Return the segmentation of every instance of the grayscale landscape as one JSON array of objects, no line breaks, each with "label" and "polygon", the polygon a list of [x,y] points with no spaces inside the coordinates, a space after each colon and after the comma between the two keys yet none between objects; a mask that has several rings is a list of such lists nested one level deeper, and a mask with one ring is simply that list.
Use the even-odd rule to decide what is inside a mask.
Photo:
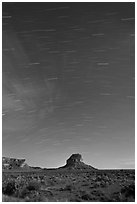
[{"label": "grayscale landscape", "polygon": [[129,2],[6,2],[2,2],[2,9],[2,198],[3,202],[135,202],[135,2]]},{"label": "grayscale landscape", "polygon": [[66,161],[66,165],[58,168],[49,169],[37,167],[31,167],[25,163],[25,159],[3,158],[3,185],[2,189],[3,193],[3,201],[8,202],[89,202],[135,202],[135,170],[131,169],[117,170],[110,169],[112,170],[100,170],[93,167],[84,163],[80,154],[74,154]]}]

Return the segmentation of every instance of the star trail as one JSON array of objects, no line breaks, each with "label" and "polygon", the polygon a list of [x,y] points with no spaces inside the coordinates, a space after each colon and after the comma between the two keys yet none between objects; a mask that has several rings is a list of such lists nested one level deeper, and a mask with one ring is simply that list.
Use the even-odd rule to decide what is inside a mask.
[{"label": "star trail", "polygon": [[134,168],[134,161],[134,98],[135,46],[135,3],[129,3],[73,3],[69,2],[65,3],[55,2],[57,3],[3,2],[2,7],[2,72],[3,94],[2,98],[3,102],[2,120],[3,156],[22,157],[26,158],[29,164],[36,166],[55,167],[62,165],[66,158],[73,153],[79,153],[83,155],[84,161],[93,165],[99,168]]}]

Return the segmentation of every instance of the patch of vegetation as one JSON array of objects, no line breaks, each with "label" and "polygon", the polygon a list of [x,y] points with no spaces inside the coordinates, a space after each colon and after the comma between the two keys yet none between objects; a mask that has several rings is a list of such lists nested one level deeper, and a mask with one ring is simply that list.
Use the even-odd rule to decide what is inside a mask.
[{"label": "patch of vegetation", "polygon": [[[14,173],[16,172],[3,173],[3,182],[2,186],[3,198],[3,202],[55,202],[59,201],[60,202],[98,202],[130,202],[130,201],[134,202],[135,198],[135,191],[134,176],[135,172],[129,170],[125,171],[120,171],[107,171],[106,172],[102,171],[95,172],[75,171],[54,171],[32,172],[22,172]],[[124,179],[126,174],[126,180]]]},{"label": "patch of vegetation", "polygon": [[3,182],[2,191],[2,193],[7,195],[10,196],[14,194],[16,190],[16,184],[14,180],[10,180],[7,182]]},{"label": "patch of vegetation", "polygon": [[121,189],[121,193],[125,195],[124,196],[127,198],[130,198],[131,197],[135,199],[135,184],[133,183],[127,186],[125,186]]}]

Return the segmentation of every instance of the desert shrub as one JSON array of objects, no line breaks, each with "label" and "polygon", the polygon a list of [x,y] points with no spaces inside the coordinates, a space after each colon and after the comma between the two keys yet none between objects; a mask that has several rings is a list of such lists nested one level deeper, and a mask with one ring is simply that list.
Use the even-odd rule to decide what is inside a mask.
[{"label": "desert shrub", "polygon": [[40,192],[34,191],[30,193],[25,197],[25,201],[28,202],[38,202],[43,201],[43,197],[38,193]]},{"label": "desert shrub", "polygon": [[85,194],[81,196],[82,200],[84,200],[88,201],[92,200],[92,198],[91,194],[85,193]]},{"label": "desert shrub", "polygon": [[81,192],[82,196],[81,194],[81,199],[84,201],[99,201],[106,202],[110,200],[103,194],[105,193],[102,193],[102,192],[98,190],[95,190],[90,192],[82,191]]},{"label": "desert shrub", "polygon": [[2,188],[2,193],[10,196],[10,195],[14,194],[15,190],[16,192],[16,186],[15,188],[16,184],[15,186],[15,181],[11,180],[10,181],[4,182]]},{"label": "desert shrub", "polygon": [[96,197],[96,199],[102,202],[108,202],[111,200],[100,190],[94,190],[90,192],[92,193],[91,194]]},{"label": "desert shrub", "polygon": [[111,202],[118,202],[122,201],[121,193],[119,192],[114,192],[114,193],[110,195],[110,198]]},{"label": "desert shrub", "polygon": [[70,184],[66,185],[63,189],[65,191],[71,191],[75,190],[75,186]]},{"label": "desert shrub", "polygon": [[36,191],[40,189],[40,185],[39,182],[35,181],[30,181],[27,186],[26,189],[30,191],[34,191],[35,190]]},{"label": "desert shrub", "polygon": [[80,201],[89,201],[94,200],[93,197],[89,191],[83,190],[79,190],[77,193],[77,199],[78,197]]},{"label": "desert shrub", "polygon": [[111,200],[114,202],[134,202],[135,198],[135,186],[134,184],[130,184],[130,185],[122,187],[121,191],[119,192],[114,192],[111,196]]},{"label": "desert shrub", "polygon": [[51,186],[54,186],[56,182],[56,180],[52,178],[51,177],[48,181],[47,179],[47,184]]},{"label": "desert shrub", "polygon": [[16,185],[16,189],[15,196],[19,198],[24,198],[30,194],[33,192],[31,191],[38,191],[40,189],[40,185],[39,182],[35,181],[31,180],[33,181],[26,181],[26,182],[23,180],[19,180],[21,181],[17,181]]},{"label": "desert shrub", "polygon": [[135,184],[129,184],[131,185],[125,186],[121,189],[121,193],[124,194],[127,199],[127,197],[131,197],[135,198]]},{"label": "desert shrub", "polygon": [[16,192],[15,196],[19,198],[25,198],[28,194],[29,196],[29,190],[25,189],[27,188],[26,187],[22,188],[17,191]]},{"label": "desert shrub", "polygon": [[19,188],[18,188],[15,194],[16,197],[26,199],[28,198],[29,200],[31,196],[31,201],[32,199],[33,198],[37,196],[35,195],[37,195],[40,188],[40,187],[39,183],[35,181],[32,181],[23,186]]},{"label": "desert shrub", "polygon": [[43,201],[43,196],[41,196],[39,192],[35,190],[31,191],[30,191],[26,188],[24,187],[22,190],[21,188],[19,192],[18,190],[18,195],[15,196],[22,199],[24,199],[25,202],[38,202]]},{"label": "desert shrub", "polygon": [[26,181],[26,180],[22,178],[18,179],[18,177],[15,181],[15,185],[17,190],[20,189],[24,188],[24,186],[26,186],[28,181]]}]

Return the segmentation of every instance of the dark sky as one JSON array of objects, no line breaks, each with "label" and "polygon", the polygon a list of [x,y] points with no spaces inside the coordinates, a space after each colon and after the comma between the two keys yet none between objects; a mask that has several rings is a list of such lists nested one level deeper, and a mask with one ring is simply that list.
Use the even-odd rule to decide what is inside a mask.
[{"label": "dark sky", "polygon": [[135,12],[134,3],[73,3],[21,3],[2,3],[3,11],[2,39],[3,53],[3,70],[2,74],[3,82],[3,116],[2,120],[3,134],[3,156],[22,158],[26,158],[28,164],[35,166],[52,167],[57,167],[64,164],[66,159],[73,153],[78,153],[82,154],[84,161],[98,168],[134,168],[134,162],[134,91],[135,51],[134,47],[135,41]]}]

